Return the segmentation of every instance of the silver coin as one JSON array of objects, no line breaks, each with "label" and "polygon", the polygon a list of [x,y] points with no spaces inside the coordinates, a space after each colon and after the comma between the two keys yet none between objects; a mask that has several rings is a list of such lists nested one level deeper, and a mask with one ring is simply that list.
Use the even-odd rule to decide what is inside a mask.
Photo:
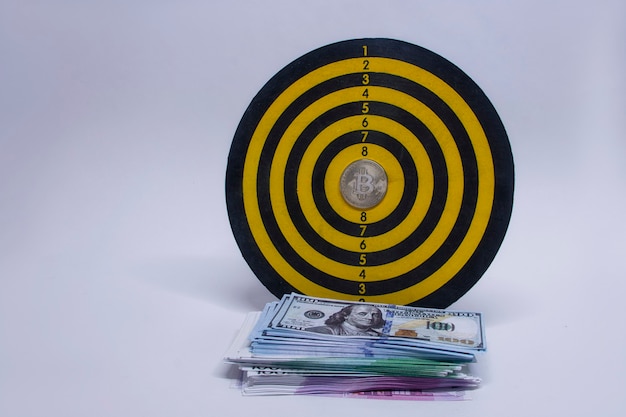
[{"label": "silver coin", "polygon": [[386,193],[388,184],[386,173],[381,165],[369,159],[360,159],[349,164],[343,172],[340,181],[340,187],[342,195],[346,202],[352,206],[361,209],[366,209],[374,207],[382,200]]}]

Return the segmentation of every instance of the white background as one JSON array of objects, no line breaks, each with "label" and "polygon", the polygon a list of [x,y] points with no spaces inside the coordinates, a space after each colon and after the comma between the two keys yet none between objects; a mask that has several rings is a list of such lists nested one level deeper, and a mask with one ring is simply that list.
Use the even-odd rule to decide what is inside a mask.
[{"label": "white background", "polygon": [[[624,322],[626,147],[626,2],[616,1],[290,1],[229,2],[144,0],[126,1],[55,1],[7,0],[0,2],[0,416],[205,416],[228,415],[281,416],[359,415],[482,416],[622,416],[626,414],[626,326]],[[247,312],[275,299],[258,281],[240,255],[229,226],[224,197],[225,166],[234,131],[249,102],[269,78],[294,59],[324,44],[359,37],[390,37],[421,45],[453,61],[477,82],[492,101],[507,128],[516,162],[515,206],[509,232],[493,264],[477,285],[452,307],[485,312],[489,350],[476,369],[485,381],[469,402],[422,403],[301,397],[247,398],[229,387],[228,369],[220,359]]]}]

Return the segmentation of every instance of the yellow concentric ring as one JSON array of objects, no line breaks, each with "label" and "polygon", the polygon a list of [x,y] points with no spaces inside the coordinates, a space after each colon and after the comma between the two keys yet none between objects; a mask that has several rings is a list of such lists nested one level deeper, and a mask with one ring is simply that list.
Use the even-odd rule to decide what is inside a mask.
[{"label": "yellow concentric ring", "polygon": [[[324,182],[324,189],[328,202],[335,212],[349,222],[360,223],[361,214],[366,211],[368,224],[383,220],[396,209],[402,198],[404,187],[404,175],[401,165],[392,153],[380,145],[356,143],[341,150],[330,162],[327,169]],[[378,163],[385,171],[387,178],[387,191],[380,203],[373,207],[365,210],[353,206],[347,203],[340,190],[340,179],[347,166],[354,162],[363,159],[368,159]],[[363,146],[367,146],[368,151],[367,158],[362,155]],[[307,176],[303,169],[298,175],[299,179],[308,177]],[[311,195],[308,188],[303,188],[302,195]],[[302,179],[300,183],[306,186],[308,181]]]},{"label": "yellow concentric ring", "polygon": [[[403,274],[415,268],[432,256],[445,241],[457,220],[463,197],[463,181],[453,182],[449,181],[446,202],[439,222],[423,244],[414,250],[410,256],[382,265],[368,267],[368,281],[378,281]],[[338,103],[345,102],[345,98],[350,97],[351,89],[347,88],[327,95],[313,103],[296,116],[284,133],[276,149],[270,172],[270,195],[274,212],[288,214],[286,199],[284,192],[284,181],[288,156],[297,139],[305,128],[319,115]],[[321,272],[346,280],[361,281],[359,274],[364,267],[358,263],[358,254],[354,258],[354,264],[350,265],[330,259],[313,248],[299,232],[288,215],[276,215],[276,221],[283,235],[292,248],[297,248],[298,255]],[[413,98],[389,89],[387,95],[389,103],[401,102],[405,105],[410,104],[415,116],[423,122],[432,132],[436,132],[444,154],[450,178],[463,178],[461,157],[453,139],[443,122],[427,107]],[[408,236],[413,230],[398,227],[384,234],[369,238],[367,243],[388,239],[390,235],[404,234]],[[356,242],[350,250],[357,252],[359,247]],[[400,242],[391,240],[389,246]],[[380,116],[370,116],[376,119]],[[349,238],[355,240],[354,235]],[[314,221],[308,217],[309,222]]]},{"label": "yellow concentric ring", "polygon": [[[368,247],[370,252],[384,250],[406,239],[419,225],[428,211],[434,190],[434,180],[432,166],[427,153],[420,142],[411,131],[395,121],[378,116],[370,116],[373,124],[380,127],[380,131],[393,137],[406,138],[403,144],[413,159],[418,170],[420,182],[417,198],[411,210],[401,224],[385,234],[368,238]],[[362,119],[358,116],[350,116],[338,122],[321,132],[311,143],[303,155],[298,174],[298,195],[304,215],[325,240],[342,249],[353,251],[357,248],[364,237],[348,235],[337,230],[325,221],[314,202],[310,179],[313,174],[314,166],[321,151],[330,144],[335,137],[350,131],[351,126]],[[330,184],[327,188],[327,198],[335,210],[348,221],[359,222],[361,210],[357,210],[343,202],[338,187],[333,194]],[[378,221],[390,213],[392,207],[383,206],[367,210],[368,219],[367,223]],[[389,189],[399,190],[404,188],[403,173],[401,178],[395,175],[390,180]],[[374,159],[386,169],[393,167],[393,162],[389,159],[389,155],[383,154]],[[329,175],[335,175],[346,167],[341,164],[329,166]],[[354,154],[359,156],[358,149]],[[350,162],[342,160],[346,165]]]}]

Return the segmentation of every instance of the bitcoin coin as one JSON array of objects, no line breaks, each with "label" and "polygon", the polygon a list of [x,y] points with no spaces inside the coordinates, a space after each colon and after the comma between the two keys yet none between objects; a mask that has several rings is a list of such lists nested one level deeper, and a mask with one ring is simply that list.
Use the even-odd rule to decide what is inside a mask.
[{"label": "bitcoin coin", "polygon": [[367,209],[376,206],[383,198],[387,190],[387,177],[385,171],[381,165],[371,160],[365,159],[360,159],[350,164],[344,171],[341,177],[340,186],[343,197],[347,203],[356,208]]}]

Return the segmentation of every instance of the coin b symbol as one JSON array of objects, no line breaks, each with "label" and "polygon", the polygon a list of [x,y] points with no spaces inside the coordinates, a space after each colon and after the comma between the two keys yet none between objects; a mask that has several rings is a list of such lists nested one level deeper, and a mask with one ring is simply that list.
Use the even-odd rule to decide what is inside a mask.
[{"label": "coin b symbol", "polygon": [[368,195],[374,191],[373,180],[373,176],[368,174],[365,168],[362,168],[358,174],[355,174],[354,179],[347,184],[353,188],[352,192],[356,195],[358,199],[362,201],[366,199]]},{"label": "coin b symbol", "polygon": [[340,184],[342,195],[345,201],[352,206],[360,209],[373,207],[379,203],[385,195],[387,188],[387,177],[383,168],[377,163],[368,159],[363,159],[352,162],[342,173]]}]

